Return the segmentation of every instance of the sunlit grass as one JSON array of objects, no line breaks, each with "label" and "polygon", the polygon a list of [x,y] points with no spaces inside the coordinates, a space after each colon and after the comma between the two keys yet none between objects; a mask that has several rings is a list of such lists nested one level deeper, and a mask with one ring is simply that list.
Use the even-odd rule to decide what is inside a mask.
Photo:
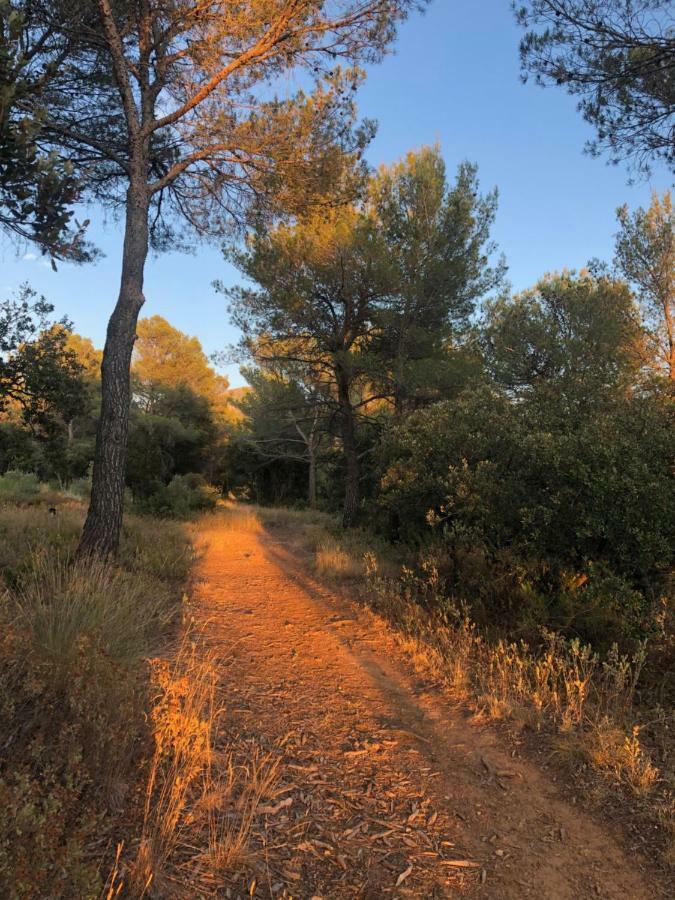
[{"label": "sunlit grass", "polygon": [[323,543],[316,549],[314,563],[315,571],[321,576],[337,580],[345,580],[359,578],[364,572],[364,565],[363,560],[349,554],[341,547],[337,541]]},{"label": "sunlit grass", "polygon": [[199,872],[198,880],[202,888],[209,891],[222,885],[222,880],[246,863],[250,835],[261,800],[273,797],[279,761],[271,755],[252,750],[249,746],[226,748],[220,747],[219,724],[223,713],[218,688],[218,660],[207,652],[197,634],[187,629],[176,653],[169,659],[155,659],[152,663],[152,681],[156,697],[152,712],[154,747],[146,789],[144,819],[141,838],[126,881],[114,871],[110,882],[131,897],[165,896],[171,888],[183,884],[185,872]]},{"label": "sunlit grass", "polygon": [[72,659],[83,637],[94,637],[112,659],[129,664],[136,662],[149,653],[161,634],[176,616],[176,597],[169,585],[139,571],[130,572],[118,566],[96,561],[89,561],[73,564],[69,560],[43,552],[33,554],[28,570],[21,576],[13,597],[19,626],[28,629],[36,646],[54,660],[66,662]]},{"label": "sunlit grass", "polygon": [[148,670],[145,659],[172,639],[171,624],[179,618],[184,587],[194,555],[185,530],[179,524],[132,518],[126,519],[119,558],[113,563],[73,561],[85,513],[83,505],[59,496],[55,501],[40,494],[40,501],[30,505],[5,503],[0,506],[0,732],[4,735],[0,775],[5,816],[0,817],[0,891],[9,884],[14,896],[39,897],[99,896],[101,885],[100,854],[115,843],[110,832],[142,776],[139,753],[148,735],[145,707]]}]

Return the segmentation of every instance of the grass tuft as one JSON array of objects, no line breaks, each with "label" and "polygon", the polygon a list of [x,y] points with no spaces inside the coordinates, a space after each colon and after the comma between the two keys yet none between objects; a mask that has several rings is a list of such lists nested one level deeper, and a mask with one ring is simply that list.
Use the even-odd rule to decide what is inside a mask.
[{"label": "grass tuft", "polygon": [[148,736],[146,712],[148,668],[144,660],[166,640],[170,623],[177,618],[193,553],[186,532],[177,524],[133,519],[126,521],[122,551],[116,564],[72,563],[84,516],[84,507],[60,495],[56,499],[41,492],[36,503],[0,504],[0,731],[3,749],[0,766],[0,896],[13,900],[25,897],[71,898],[105,896],[101,875],[101,856],[116,840],[116,829],[129,827],[128,810],[141,774],[141,751]]},{"label": "grass tuft", "polygon": [[70,663],[83,637],[95,637],[104,651],[114,660],[131,665],[149,653],[176,614],[176,598],[169,585],[139,572],[131,572],[117,566],[96,561],[73,564],[67,559],[42,552],[32,554],[29,568],[20,578],[12,600],[17,612],[18,626],[28,628],[33,643],[55,661]]}]

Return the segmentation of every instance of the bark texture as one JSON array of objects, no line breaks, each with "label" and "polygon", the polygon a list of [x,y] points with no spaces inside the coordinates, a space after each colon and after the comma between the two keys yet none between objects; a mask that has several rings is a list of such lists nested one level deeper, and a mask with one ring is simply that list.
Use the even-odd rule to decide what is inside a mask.
[{"label": "bark texture", "polygon": [[78,550],[78,557],[95,556],[106,558],[115,554],[118,548],[123,515],[130,402],[130,369],[139,313],[144,302],[143,287],[144,268],[148,250],[148,195],[144,184],[132,184],[128,188],[122,273],[119,296],[108,326],[102,362],[102,395],[100,416],[97,431],[90,504]]},{"label": "bark texture", "polygon": [[346,528],[353,527],[357,518],[360,501],[360,468],[355,430],[355,417],[350,395],[348,378],[344,372],[338,370],[337,377],[337,383],[340,414],[341,434],[346,467],[345,488],[342,525]]},{"label": "bark texture", "polygon": [[308,483],[308,501],[311,509],[315,509],[317,504],[317,467],[316,450],[313,444],[308,447],[309,460]]}]

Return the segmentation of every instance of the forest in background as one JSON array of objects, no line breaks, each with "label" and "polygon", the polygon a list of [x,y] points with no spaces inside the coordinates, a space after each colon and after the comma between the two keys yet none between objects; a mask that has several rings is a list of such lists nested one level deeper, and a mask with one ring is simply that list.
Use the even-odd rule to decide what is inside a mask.
[{"label": "forest in background", "polygon": [[[540,644],[545,628],[600,651],[649,652],[666,673],[673,663],[673,628],[670,607],[675,518],[672,472],[674,351],[673,332],[673,214],[670,193],[654,197],[648,210],[618,210],[615,260],[590,262],[587,270],[547,274],[529,290],[513,296],[505,280],[506,265],[490,237],[498,193],[481,194],[475,165],[462,164],[450,182],[438,148],[426,148],[370,176],[359,202],[313,213],[295,223],[252,233],[244,249],[224,249],[246,278],[245,286],[227,291],[231,315],[243,334],[238,351],[249,386],[232,392],[204,354],[197,339],[181,333],[158,315],[139,322],[132,364],[132,396],[126,483],[130,509],[163,517],[186,517],[214,507],[218,496],[340,513],[344,529],[364,525],[395,546],[416,572],[434,571],[443,615],[458,622],[465,616],[490,634]],[[50,305],[27,288],[3,306],[3,408],[0,426],[0,488],[6,497],[34,490],[42,480],[83,499],[88,496],[100,395],[100,352],[65,321],[52,322]],[[659,701],[667,709],[673,684],[663,682]]]},{"label": "forest in background", "polygon": [[[590,262],[587,270],[547,274],[531,289],[513,296],[505,280],[506,265],[489,237],[498,194],[480,194],[476,167],[464,163],[450,182],[438,148],[426,148],[369,177],[361,202],[318,212],[296,223],[253,232],[244,249],[225,249],[246,278],[246,286],[228,290],[231,316],[243,334],[238,350],[249,386],[232,392],[193,339],[158,316],[140,321],[132,363],[132,394],[126,486],[133,509],[162,516],[181,516],[212,507],[218,494],[270,505],[294,505],[340,512],[344,528],[362,524],[409,550],[423,567],[432,559],[450,603],[482,625],[531,640],[543,626],[606,650],[614,643],[631,652],[644,640],[672,641],[664,599],[669,591],[675,530],[672,473],[673,386],[675,382],[673,213],[670,194],[655,196],[648,210],[619,210],[615,260]],[[3,407],[0,425],[0,464],[4,492],[33,478],[87,497],[100,399],[100,352],[65,321],[50,321],[50,305],[27,287],[3,305],[1,318]]]}]

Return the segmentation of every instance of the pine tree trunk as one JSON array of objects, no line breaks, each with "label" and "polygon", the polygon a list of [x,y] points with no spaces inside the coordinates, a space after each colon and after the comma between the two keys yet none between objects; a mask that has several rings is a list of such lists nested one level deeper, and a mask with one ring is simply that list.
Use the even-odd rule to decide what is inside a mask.
[{"label": "pine tree trunk", "polygon": [[337,372],[338,399],[340,406],[341,434],[346,467],[345,490],[342,525],[346,528],[352,528],[356,521],[360,499],[360,469],[355,432],[355,417],[350,397],[348,380],[343,372]]},{"label": "pine tree trunk", "polygon": [[313,440],[310,440],[308,448],[309,461],[308,484],[308,501],[311,509],[315,509],[317,504],[317,468],[316,449]]},{"label": "pine tree trunk", "polygon": [[143,288],[144,268],[148,250],[148,198],[144,175],[131,183],[127,193],[126,217],[121,282],[118,300],[108,325],[101,370],[101,408],[97,432],[92,482],[91,501],[77,553],[78,557],[89,556],[110,557],[117,552],[122,524],[130,402],[130,369],[138,316],[144,301]]}]

